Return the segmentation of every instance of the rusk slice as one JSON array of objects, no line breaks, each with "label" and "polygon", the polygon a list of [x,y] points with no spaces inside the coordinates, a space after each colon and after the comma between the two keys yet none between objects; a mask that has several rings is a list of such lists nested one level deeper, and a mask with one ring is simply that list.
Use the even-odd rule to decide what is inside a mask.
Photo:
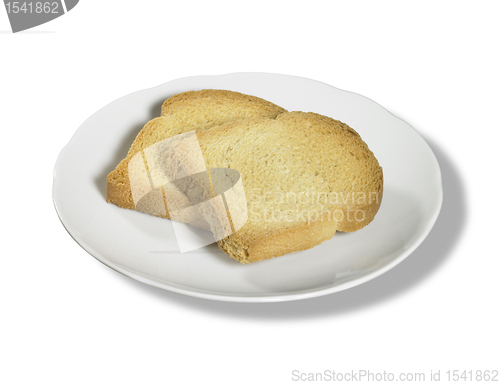
[{"label": "rusk slice", "polygon": [[[166,100],[162,107],[162,116],[154,119],[147,123],[139,133],[132,145],[127,155],[107,177],[106,201],[114,203],[123,208],[136,209],[131,192],[128,171],[129,160],[140,151],[161,140],[193,130],[200,131],[206,130],[215,126],[244,119],[259,117],[275,118],[286,110],[261,98],[230,91],[220,90],[203,90],[199,91],[191,91],[178,94]],[[157,215],[169,218],[169,214],[160,210]],[[182,195],[177,194],[178,199],[183,199]],[[173,190],[171,194],[176,194]]]},{"label": "rusk slice", "polygon": [[276,119],[260,118],[231,123],[198,133],[198,137],[207,168],[233,168],[241,173],[248,206],[248,221],[240,230],[218,242],[219,247],[235,259],[243,263],[258,261],[313,247],[332,237],[337,230],[351,232],[362,228],[372,221],[380,206],[383,188],[383,178],[382,169],[374,155],[356,132],[346,124],[315,113],[292,112],[280,114]]}]

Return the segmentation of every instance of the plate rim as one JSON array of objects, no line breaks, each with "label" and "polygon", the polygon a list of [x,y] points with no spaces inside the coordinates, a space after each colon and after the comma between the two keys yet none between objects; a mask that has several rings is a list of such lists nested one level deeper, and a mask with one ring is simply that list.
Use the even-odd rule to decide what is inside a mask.
[{"label": "plate rim", "polygon": [[[99,109],[82,122],[58,155],[53,171],[52,198],[56,212],[64,228],[76,243],[91,256],[106,266],[128,277],[145,284],[175,293],[197,298],[227,302],[254,303],[269,303],[291,301],[319,297],[343,291],[370,281],[382,275],[402,262],[418,248],[427,237],[434,226],[441,211],[443,200],[443,188],[441,168],[435,154],[430,146],[414,127],[372,99],[358,93],[341,89],[324,82],[301,76],[264,72],[232,72],[218,75],[199,75],[177,78],[161,84],[132,92],[113,100]],[[302,292],[271,295],[228,295],[212,293],[193,288],[189,290],[171,284],[161,283],[135,272],[119,266],[95,250],[91,251],[92,247],[77,239],[64,221],[63,216],[57,204],[56,192],[57,170],[61,160],[72,143],[86,123],[108,106],[122,99],[138,93],[163,87],[170,83],[189,79],[213,77],[247,76],[264,75],[297,78],[325,85],[336,90],[352,94],[370,101],[412,129],[429,151],[436,166],[436,178],[433,178],[438,191],[437,202],[432,215],[427,221],[425,228],[417,239],[406,249],[390,262],[382,267],[364,276],[324,289],[309,290]]]}]

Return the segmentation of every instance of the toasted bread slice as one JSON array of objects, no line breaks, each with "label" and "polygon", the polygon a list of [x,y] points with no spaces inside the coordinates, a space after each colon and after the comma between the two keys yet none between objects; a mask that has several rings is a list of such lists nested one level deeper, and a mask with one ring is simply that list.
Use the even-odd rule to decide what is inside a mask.
[{"label": "toasted bread slice", "polygon": [[243,263],[258,261],[313,247],[332,237],[337,230],[351,232],[362,228],[372,221],[380,206],[383,188],[383,173],[378,161],[358,134],[346,124],[318,114],[298,112],[280,114],[276,119],[262,118],[234,122],[198,133],[198,138],[207,168],[233,168],[241,173],[248,207],[248,221],[240,230],[218,242],[219,247],[233,258]]},{"label": "toasted bread slice", "polygon": [[[154,119],[147,123],[139,133],[132,145],[127,155],[107,177],[106,201],[114,203],[123,208],[136,209],[131,192],[128,166],[131,158],[140,151],[157,142],[175,135],[194,130],[201,131],[230,122],[251,118],[260,117],[275,118],[286,110],[261,98],[230,91],[220,90],[203,90],[199,91],[191,91],[178,94],[166,100],[162,107],[162,116]],[[186,199],[172,189],[171,194],[176,194],[179,200]],[[157,215],[169,218],[168,212],[164,213],[160,210]]]}]

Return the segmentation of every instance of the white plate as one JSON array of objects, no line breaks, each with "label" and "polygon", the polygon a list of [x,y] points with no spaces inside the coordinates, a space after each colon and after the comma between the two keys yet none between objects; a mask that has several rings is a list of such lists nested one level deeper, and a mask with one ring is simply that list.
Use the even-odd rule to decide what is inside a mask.
[{"label": "white plate", "polygon": [[[220,76],[202,76],[179,79],[154,88],[133,93],[111,103],[90,117],[78,130],[58,158],[54,172],[53,199],[60,219],[71,236],[90,254],[108,266],[136,280],[174,292],[207,299],[241,302],[270,302],[309,298],[337,292],[371,280],[392,268],[411,254],[429,233],[438,216],[442,201],[442,187],[439,165],[431,149],[413,128],[370,99],[309,79],[282,75],[258,73],[238,73]],[[146,121],[160,115],[160,104],[167,98],[180,92],[207,88],[232,90],[261,97],[292,111],[296,110],[317,112],[345,122],[357,131],[373,151],[384,170],[384,195],[379,213],[371,224],[356,233],[338,233],[330,240],[309,250],[247,265],[243,265],[227,256],[214,245],[186,253],[179,253],[171,221],[121,208],[105,202],[106,176],[126,154],[131,143]]]}]

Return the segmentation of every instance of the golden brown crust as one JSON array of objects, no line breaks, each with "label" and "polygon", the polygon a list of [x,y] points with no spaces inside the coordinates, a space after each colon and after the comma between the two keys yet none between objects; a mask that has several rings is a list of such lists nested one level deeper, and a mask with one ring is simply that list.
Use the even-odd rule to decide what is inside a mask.
[{"label": "golden brown crust", "polygon": [[332,238],[335,234],[337,225],[334,220],[330,220],[326,217],[311,223],[302,223],[292,228],[278,229],[268,232],[265,236],[255,239],[251,243],[236,234],[226,238],[218,242],[219,247],[227,254],[233,258],[244,264],[270,259],[290,253],[306,250],[314,247]]},{"label": "golden brown crust", "polygon": [[[187,107],[193,104],[193,102],[202,103],[209,105],[226,105],[232,108],[237,105],[257,108],[260,110],[258,116],[266,116],[274,119],[279,114],[286,111],[286,110],[262,98],[233,91],[212,89],[205,89],[197,91],[189,91],[177,94],[169,98],[163,103],[161,111],[161,116],[169,115],[173,115],[177,114]],[[266,110],[268,113],[261,113]]]},{"label": "golden brown crust", "polygon": [[130,157],[128,156],[120,162],[116,169],[109,173],[107,177],[106,200],[109,203],[114,203],[119,202],[119,207],[130,209],[135,209],[135,206],[133,202],[128,174],[128,169],[126,166]]},{"label": "golden brown crust", "polygon": [[[354,232],[359,230],[367,225],[373,221],[380,207],[383,195],[383,188],[380,184],[380,190],[376,192],[372,202],[366,205],[362,205],[348,208],[340,208],[343,212],[343,217],[352,219],[339,222],[337,230],[343,232]],[[357,220],[356,215],[360,212],[364,212],[364,220]],[[381,167],[379,172],[382,173]]]},{"label": "golden brown crust", "polygon": [[109,204],[110,203],[120,202],[120,207],[134,210],[135,206],[133,202],[130,188],[130,184],[120,184],[114,183],[110,176],[113,174],[109,174],[107,179],[106,200]]}]

